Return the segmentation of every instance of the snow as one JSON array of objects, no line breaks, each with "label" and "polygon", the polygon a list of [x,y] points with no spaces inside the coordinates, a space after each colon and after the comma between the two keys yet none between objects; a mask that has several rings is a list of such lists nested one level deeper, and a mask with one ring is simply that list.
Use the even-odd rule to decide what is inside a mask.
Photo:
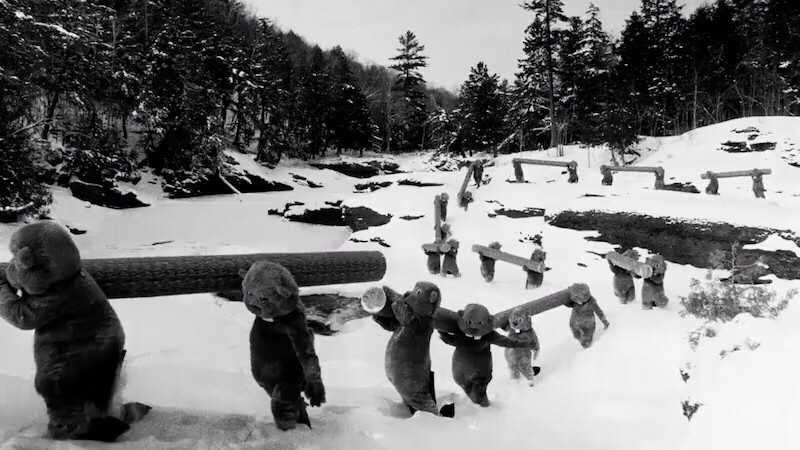
[{"label": "snow", "polygon": [[781,237],[775,234],[772,234],[763,241],[757,244],[745,245],[743,248],[747,250],[758,250],[775,251],[782,250],[791,252],[800,257],[800,247],[793,241]]},{"label": "snow", "polygon": [[[91,444],[91,448],[285,448],[308,449],[507,448],[530,445],[550,449],[783,449],[800,448],[800,389],[796,381],[800,343],[800,307],[796,298],[776,320],[740,316],[726,324],[711,323],[716,337],[703,337],[693,351],[687,338],[704,324],[700,319],[681,316],[680,296],[686,296],[691,278],[702,278],[706,270],[669,262],[665,285],[670,304],[663,310],[643,311],[638,303],[621,305],[613,295],[611,274],[601,254],[613,249],[611,244],[584,240],[595,233],[553,228],[541,217],[522,219],[486,216],[501,203],[507,208],[544,207],[548,215],[565,209],[623,211],[799,231],[797,169],[788,165],[779,154],[800,142],[800,118],[748,118],[708,127],[677,137],[644,139],[638,165],[663,165],[668,182],[692,182],[703,191],[702,172],[769,167],[767,199],[753,199],[749,178],[720,180],[720,196],[653,190],[653,174],[619,173],[610,187],[600,185],[599,165],[611,163],[607,148],[566,147],[562,158],[549,151],[504,155],[484,171],[493,181],[477,190],[470,182],[475,201],[466,212],[458,207],[455,194],[467,171],[437,172],[433,168],[438,159],[424,153],[384,157],[410,172],[359,180],[297,161],[284,161],[277,169],[263,169],[245,155],[232,154],[245,169],[294,186],[295,191],[167,200],[148,173],[135,189],[154,202],[152,207],[113,211],[76,200],[63,188],[54,188],[53,218],[88,233],[74,236],[84,258],[229,253],[379,250],[386,256],[388,270],[382,282],[303,288],[303,293],[336,292],[356,297],[370,287],[384,284],[402,292],[424,279],[441,287],[444,307],[456,310],[476,301],[496,312],[582,282],[587,283],[612,324],[607,331],[598,326],[593,347],[583,350],[568,330],[569,309],[558,308],[532,318],[542,346],[537,364],[543,368],[534,388],[510,380],[502,349],[493,349],[494,378],[489,387],[490,408],[481,408],[470,403],[451,377],[451,350],[434,335],[431,354],[439,401],[456,401],[455,420],[419,414],[407,420],[390,416],[388,410],[399,398],[383,372],[384,350],[390,334],[368,319],[347,322],[338,335],[316,337],[328,403],[309,410],[313,427],[283,432],[274,427],[268,398],[250,376],[248,336],[253,317],[238,303],[228,303],[209,294],[111,301],[126,328],[128,354],[122,398],[156,407],[114,445]],[[7,448],[78,448],[78,444],[55,444],[42,439],[47,420],[44,405],[33,389],[32,335],[1,322],[0,339],[0,446]],[[346,227],[326,227],[289,222],[266,212],[294,201],[318,206],[338,199],[351,206],[363,205],[394,214],[391,223],[352,234]],[[519,267],[497,262],[495,281],[486,284],[479,275],[479,259],[468,248],[498,240],[506,252],[527,257],[534,245],[519,239],[541,233],[548,267],[542,288],[525,290],[525,273]],[[447,221],[462,247],[458,257],[462,278],[429,275],[420,246],[434,239],[432,199],[443,191],[451,194]],[[777,150],[733,155],[717,149],[738,129],[754,126],[776,138]],[[567,185],[565,169],[524,165],[526,184],[510,183],[513,157],[578,160],[580,183]],[[353,194],[353,184],[388,180],[396,183],[371,193]],[[18,225],[0,225],[0,260],[9,260],[8,239]],[[799,250],[774,234],[753,248]],[[397,186],[396,181],[406,178],[446,184],[436,187]],[[682,401],[702,403],[690,422],[682,414]],[[798,283],[774,278],[769,288],[783,293]],[[316,190],[292,181],[292,172],[325,186]],[[348,241],[382,237],[391,247]],[[403,215],[425,215],[421,220],[400,220]],[[684,383],[681,368],[691,373]]]}]

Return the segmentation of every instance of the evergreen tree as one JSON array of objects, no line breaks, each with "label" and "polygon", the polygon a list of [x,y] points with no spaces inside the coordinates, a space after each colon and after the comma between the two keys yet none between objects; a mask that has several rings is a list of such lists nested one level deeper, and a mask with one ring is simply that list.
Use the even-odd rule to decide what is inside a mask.
[{"label": "evergreen tree", "polygon": [[343,149],[360,149],[363,154],[363,149],[368,145],[372,131],[366,97],[358,86],[349,59],[341,48],[337,46],[331,52],[332,60],[332,73],[333,89],[331,95],[333,97],[330,124],[332,143],[336,146],[338,154]]},{"label": "evergreen tree", "polygon": [[469,77],[462,86],[460,92],[460,100],[456,115],[460,135],[463,146],[471,152],[475,150],[483,150],[497,145],[507,134],[504,120],[506,111],[505,96],[502,91],[498,75],[490,73],[484,62],[480,62],[471,69]]},{"label": "evergreen tree", "polygon": [[328,143],[329,133],[328,124],[330,119],[332,103],[330,97],[332,82],[323,53],[319,46],[314,46],[311,52],[308,63],[300,77],[298,91],[298,116],[304,135],[305,146],[311,155],[317,156],[324,155]]},{"label": "evergreen tree", "polygon": [[408,31],[398,38],[401,47],[396,50],[400,53],[391,60],[396,62],[389,67],[399,72],[396,79],[393,89],[394,98],[392,104],[393,113],[391,117],[392,138],[395,148],[402,150],[418,149],[425,146],[425,126],[427,119],[427,95],[425,91],[425,81],[419,69],[427,67],[427,57],[422,54],[426,47],[420,44],[414,33]]}]

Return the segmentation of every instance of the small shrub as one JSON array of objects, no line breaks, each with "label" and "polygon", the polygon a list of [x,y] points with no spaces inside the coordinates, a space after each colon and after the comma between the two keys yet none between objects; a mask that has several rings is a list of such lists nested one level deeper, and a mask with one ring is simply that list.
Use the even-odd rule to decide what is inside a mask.
[{"label": "small shrub", "polygon": [[747,265],[741,264],[737,254],[740,247],[735,242],[730,253],[726,252],[719,252],[711,256],[717,268],[725,268],[731,272],[732,276],[725,280],[721,280],[715,277],[713,271],[709,270],[705,277],[705,282],[692,278],[688,296],[681,298],[681,303],[685,309],[681,314],[690,314],[703,319],[726,322],[731,320],[739,314],[748,313],[757,318],[766,317],[774,319],[788,306],[788,301],[798,293],[797,289],[789,290],[783,299],[778,300],[776,292],[757,285],[746,285],[737,283],[738,275],[759,266],[759,262]]},{"label": "small shrub", "polygon": [[31,156],[33,151],[26,133],[18,133],[4,138],[0,136],[0,221],[8,222],[15,221],[18,215],[24,215],[39,216],[47,213],[49,205],[52,201],[52,195],[45,185],[40,182],[38,178],[37,168]]},{"label": "small shrub", "polygon": [[691,403],[687,400],[682,402],[683,415],[690,421],[692,417],[698,410],[702,403]]}]

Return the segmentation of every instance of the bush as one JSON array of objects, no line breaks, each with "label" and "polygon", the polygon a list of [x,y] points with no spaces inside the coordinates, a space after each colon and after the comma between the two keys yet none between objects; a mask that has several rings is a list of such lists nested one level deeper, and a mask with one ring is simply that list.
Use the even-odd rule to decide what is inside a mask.
[{"label": "bush", "polygon": [[731,252],[718,252],[711,257],[717,267],[730,269],[732,276],[725,280],[721,280],[715,277],[713,271],[709,270],[705,277],[705,282],[696,279],[692,279],[688,296],[681,298],[681,303],[685,309],[681,314],[690,314],[703,319],[726,322],[731,320],[741,313],[748,313],[757,318],[765,317],[776,318],[788,305],[788,301],[798,293],[797,289],[789,290],[783,299],[778,301],[776,292],[756,285],[746,285],[737,283],[740,274],[758,267],[758,263],[745,266],[739,264],[740,259],[736,256],[740,246],[736,243],[732,245]]},{"label": "bush", "polygon": [[48,207],[52,201],[52,195],[46,186],[38,180],[39,173],[35,163],[32,159],[33,150],[31,146],[26,133],[10,134],[4,138],[0,137],[0,221],[15,221],[18,215],[26,215],[39,216],[47,213]]},{"label": "bush", "polygon": [[90,121],[72,129],[65,135],[64,144],[73,150],[65,155],[65,159],[61,172],[66,180],[73,175],[86,182],[102,185],[116,181],[131,181],[136,182],[140,178],[138,169],[125,150],[125,143],[116,129],[104,127],[100,121],[96,119],[95,123]]}]

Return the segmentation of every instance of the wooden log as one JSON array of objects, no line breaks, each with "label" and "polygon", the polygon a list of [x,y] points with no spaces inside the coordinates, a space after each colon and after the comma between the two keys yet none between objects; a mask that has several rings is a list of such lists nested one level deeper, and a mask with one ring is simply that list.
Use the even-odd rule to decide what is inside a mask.
[{"label": "wooden log", "polygon": [[711,171],[701,174],[701,179],[709,179],[709,173],[712,174],[716,178],[725,178],[747,176],[751,176],[756,171],[762,175],[772,173],[771,169],[755,169],[753,170],[742,170],[738,171],[718,172],[711,172]]},{"label": "wooden log", "polygon": [[423,250],[428,253],[434,253],[436,252],[441,253],[445,253],[449,251],[450,245],[445,242],[435,242],[433,243],[423,244],[422,247]]},{"label": "wooden log", "polygon": [[611,251],[606,254],[606,259],[615,266],[619,267],[646,279],[651,277],[653,273],[652,267],[646,263],[640,262],[614,251]]},{"label": "wooden log", "polygon": [[527,270],[540,273],[543,273],[545,268],[543,262],[535,261],[514,255],[498,250],[476,244],[472,246],[472,251],[477,253],[482,256],[520,266]]},{"label": "wooden log", "polygon": [[515,158],[511,160],[513,164],[528,164],[549,166],[566,167],[570,166],[577,167],[577,162],[573,161],[567,162],[562,161],[544,160],[533,159],[519,158]]},{"label": "wooden log", "polygon": [[[494,315],[494,328],[502,328],[508,325],[508,319],[512,311],[518,308],[530,315],[536,315],[563,305],[571,300],[577,303],[585,303],[591,296],[588,286],[584,284],[574,284],[570,288],[559,291],[538,299],[502,311]],[[390,303],[403,296],[387,286],[370,288],[361,297],[362,308],[367,312],[374,315],[389,317],[393,315]],[[457,331],[448,328],[445,324],[457,323],[457,316],[455,312],[440,306],[434,314],[434,325],[437,329],[448,332]],[[572,290],[580,291],[580,298],[573,298]]]},{"label": "wooden log", "polygon": [[[353,251],[345,252],[285,253],[230,255],[177,256],[171,257],[142,257],[103,259],[83,259],[82,266],[94,279],[109,299],[150,297],[219,292],[241,289],[240,269],[248,270],[255,261],[267,260],[283,265],[291,272],[299,286],[313,286],[368,282],[382,279],[386,271],[386,261],[382,253],[375,251]],[[0,264],[0,270],[5,271],[6,264]]]},{"label": "wooden log", "polygon": [[473,163],[469,165],[465,178],[459,191],[459,197],[461,197],[466,190],[470,179],[472,176],[474,169],[474,163]]},{"label": "wooden log", "polygon": [[663,173],[664,169],[659,166],[655,167],[643,166],[606,166],[610,171],[615,172],[640,172],[655,173],[659,172]]}]

